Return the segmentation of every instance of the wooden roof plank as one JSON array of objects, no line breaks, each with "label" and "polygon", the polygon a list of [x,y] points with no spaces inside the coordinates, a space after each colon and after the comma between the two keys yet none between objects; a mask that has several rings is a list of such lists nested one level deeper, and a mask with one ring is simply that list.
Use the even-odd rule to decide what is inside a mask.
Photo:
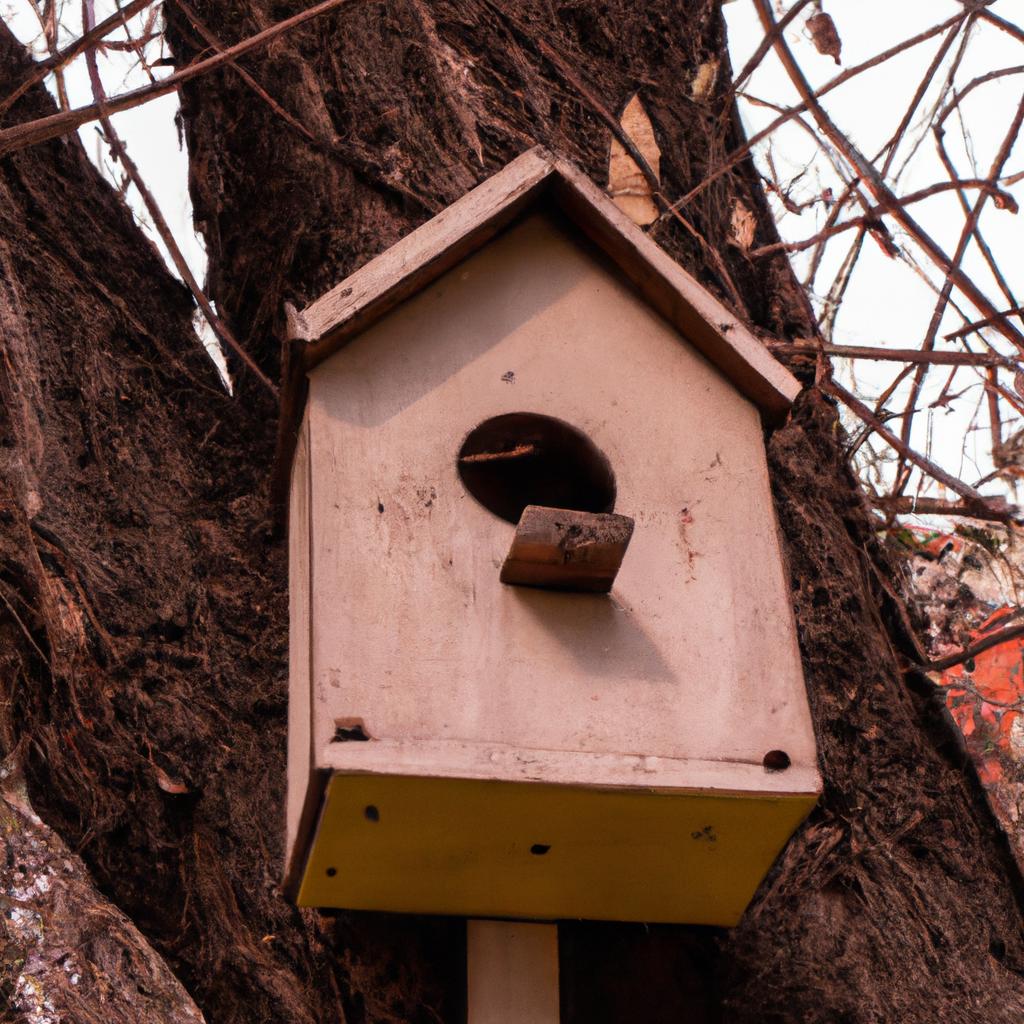
[{"label": "wooden roof plank", "polygon": [[546,194],[577,228],[612,260],[643,297],[772,421],[783,417],[800,389],[799,383],[732,313],[618,209],[612,201],[576,167],[536,146],[361,268],[292,319],[291,335],[307,342],[303,363],[309,371],[340,348],[345,342],[478,249]]},{"label": "wooden roof plank", "polygon": [[382,253],[303,310],[300,316],[308,344],[305,357],[307,369],[319,364],[353,336],[403,300],[413,295],[487,242],[537,198],[555,171],[545,151],[535,147],[520,156],[500,171]]},{"label": "wooden roof plank", "polygon": [[610,258],[641,293],[680,333],[725,374],[737,389],[771,417],[784,415],[801,388],[799,383],[746,328],[743,323],[652,240],[578,169],[563,161],[555,160],[555,195],[561,210]]}]

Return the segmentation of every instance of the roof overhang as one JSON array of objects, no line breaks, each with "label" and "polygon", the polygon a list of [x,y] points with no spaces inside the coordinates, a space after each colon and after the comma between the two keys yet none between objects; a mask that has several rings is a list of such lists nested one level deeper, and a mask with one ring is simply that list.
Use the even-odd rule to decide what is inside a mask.
[{"label": "roof overhang", "polygon": [[537,205],[553,205],[617,266],[639,293],[771,421],[782,419],[800,389],[800,384],[751,333],[742,322],[653,241],[577,168],[538,146],[525,153],[289,319],[290,339],[304,343],[301,361],[306,372],[314,368],[381,317],[487,243],[505,227]]}]

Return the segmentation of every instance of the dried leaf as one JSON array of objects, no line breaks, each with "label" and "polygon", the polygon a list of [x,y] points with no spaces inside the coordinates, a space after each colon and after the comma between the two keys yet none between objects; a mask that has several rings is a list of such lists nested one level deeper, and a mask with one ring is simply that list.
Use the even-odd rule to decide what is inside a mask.
[{"label": "dried leaf", "polygon": [[[618,207],[636,223],[642,226],[652,223],[658,216],[658,209],[651,194],[651,190],[640,168],[619,141],[613,137],[610,144],[608,182],[608,192]],[[660,174],[660,160],[661,152],[656,141],[652,124],[638,96],[634,95],[625,108],[620,121],[623,131],[631,140],[652,170],[657,178]]]},{"label": "dried leaf", "polygon": [[740,200],[736,198],[733,207],[730,224],[729,241],[742,250],[749,250],[753,242],[756,230],[756,218],[747,206]]},{"label": "dried leaf", "polygon": [[171,778],[163,769],[158,766],[154,765],[154,769],[157,783],[160,789],[167,793],[178,795],[190,793],[189,787],[182,783]]},{"label": "dried leaf", "polygon": [[699,101],[707,97],[710,93],[717,79],[720,61],[712,59],[701,64],[698,69],[691,86],[691,94],[693,99]]},{"label": "dried leaf", "polygon": [[811,35],[812,40],[819,53],[832,57],[838,66],[840,63],[841,41],[832,18],[828,13],[820,12],[807,19],[806,25]]},{"label": "dried leaf", "polygon": [[1019,212],[1019,207],[1017,201],[1012,195],[1002,192],[996,192],[992,194],[992,202],[999,210],[1007,210],[1015,215]]}]

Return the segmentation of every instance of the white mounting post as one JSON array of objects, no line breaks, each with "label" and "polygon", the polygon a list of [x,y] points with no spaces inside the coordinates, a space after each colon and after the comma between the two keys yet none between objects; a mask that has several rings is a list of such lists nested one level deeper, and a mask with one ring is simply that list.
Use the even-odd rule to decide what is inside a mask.
[{"label": "white mounting post", "polygon": [[506,921],[468,920],[467,925],[467,944],[468,1024],[559,1024],[560,1017],[557,925]]}]

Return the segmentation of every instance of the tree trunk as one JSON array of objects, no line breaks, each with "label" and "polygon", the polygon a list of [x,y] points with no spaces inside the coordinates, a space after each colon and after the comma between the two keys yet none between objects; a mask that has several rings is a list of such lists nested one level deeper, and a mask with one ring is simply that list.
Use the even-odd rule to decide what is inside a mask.
[{"label": "tree trunk", "polygon": [[[464,1004],[464,927],[458,920],[296,911],[280,897],[287,637],[285,552],[268,503],[277,410],[265,389],[239,365],[235,398],[224,395],[190,328],[190,304],[71,139],[0,160],[0,327],[3,331],[0,577],[4,744],[25,740],[28,781],[35,809],[83,858],[100,892],[126,914],[177,975],[210,1022],[459,1022]],[[561,927],[566,1021],[854,1022],[1019,1021],[1024,1010],[1024,939],[1014,864],[923,680],[901,673],[898,654],[908,641],[889,591],[898,586],[843,457],[835,409],[810,386],[768,448],[827,791],[735,930],[577,923]],[[737,141],[735,118],[723,105],[730,78],[718,5],[710,1],[386,0],[347,4],[240,63],[187,85],[182,98],[196,216],[210,252],[210,295],[250,353],[276,379],[283,303],[309,301],[532,144],[545,143],[604,182],[612,117],[638,89],[662,147],[662,190],[670,201],[686,193]],[[672,216],[659,221],[651,235],[756,328],[775,337],[810,336],[807,305],[782,258],[751,263],[727,238],[736,201],[756,213],[759,245],[776,239],[753,169],[743,164],[682,211],[703,242]],[[217,42],[228,45],[308,5],[307,0],[195,0],[188,6],[167,2],[168,34],[180,64]],[[0,86],[5,92],[25,71],[14,44],[0,34]],[[13,120],[39,116],[48,101],[36,91],[12,111]]]}]

